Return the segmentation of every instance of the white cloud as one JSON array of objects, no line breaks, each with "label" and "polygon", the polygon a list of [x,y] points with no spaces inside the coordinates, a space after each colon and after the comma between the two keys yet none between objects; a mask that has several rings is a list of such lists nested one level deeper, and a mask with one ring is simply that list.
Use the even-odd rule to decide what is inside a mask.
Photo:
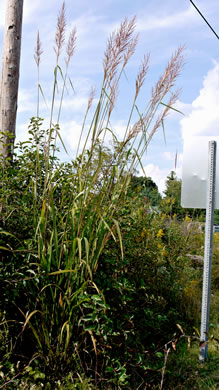
[{"label": "white cloud", "polygon": [[[82,121],[71,120],[61,123],[61,135],[67,148],[69,152],[75,152],[77,148],[81,132],[82,126]],[[125,133],[126,127],[123,121],[115,121],[111,127],[109,124],[108,128],[112,131],[106,130],[106,132],[103,131],[102,135],[104,135],[104,143],[107,147],[111,148],[113,139],[113,133],[120,142],[123,138]],[[81,138],[80,149],[81,151],[83,147],[89,130],[90,121],[88,119],[87,126],[86,124]],[[87,147],[89,147],[89,143],[88,141]],[[102,139],[102,136],[99,137]]]},{"label": "white cloud", "polygon": [[33,91],[25,89],[21,89],[20,87],[18,95],[18,108],[17,112],[20,113],[27,112],[31,112],[33,116],[33,114],[36,112],[37,106],[36,101],[37,100],[33,99]]},{"label": "white cloud", "polygon": [[162,154],[163,158],[167,161],[171,161],[175,166],[175,162],[180,163],[182,162],[183,155],[181,154],[183,153],[165,152]]},{"label": "white cloud", "polygon": [[163,155],[164,159],[168,161],[174,161],[176,157],[176,154],[171,152],[164,152]]},{"label": "white cloud", "polygon": [[[177,100],[173,107],[175,109],[170,109],[169,112],[169,118],[178,120],[183,117],[182,116],[188,116],[191,112],[192,108],[192,104],[181,102],[183,101]],[[174,111],[177,110],[181,112]]]},{"label": "white cloud", "polygon": [[[161,192],[162,194],[165,189],[165,186],[166,178],[170,172],[171,171],[167,168],[161,168],[158,166],[154,164],[150,163],[144,167],[144,170],[146,174],[146,176],[151,177],[153,181],[157,184],[160,194]],[[139,173],[142,174],[142,173],[143,172]]]},{"label": "white cloud", "polygon": [[[25,1],[24,0],[23,11],[23,23],[30,23],[33,21],[35,21],[37,12],[41,9],[42,9],[42,1],[40,0],[36,0],[32,1],[29,0]],[[2,0],[0,6],[0,27],[4,27],[5,22],[6,4],[6,0]],[[44,6],[45,8],[45,3]]]},{"label": "white cloud", "polygon": [[[166,183],[167,177],[170,173],[172,169],[175,172],[178,179],[181,178],[182,174],[182,156],[180,153],[179,158],[179,164],[177,164],[176,170],[173,162],[173,166],[168,168],[159,168],[161,167],[152,163],[148,164],[144,167],[144,169],[146,176],[151,177],[153,181],[157,184],[159,191],[162,195],[166,187]],[[141,170],[140,175],[144,174]]]},{"label": "white cloud", "polygon": [[85,48],[90,47],[90,38],[92,38],[93,37],[95,32],[101,33],[102,40],[98,39],[94,42],[92,42],[92,46],[95,45],[93,44],[102,46],[103,39],[106,34],[108,31],[109,26],[108,26],[106,21],[102,16],[94,15],[89,12],[88,12],[84,14],[73,20],[71,20],[71,25],[68,30],[70,31],[74,26],[76,26],[77,32],[77,41],[78,39],[77,45],[81,48]]},{"label": "white cloud", "polygon": [[219,112],[218,108],[219,94],[219,63],[215,63],[213,68],[209,71],[204,79],[203,83],[203,87],[200,91],[199,95],[192,103],[192,109],[189,115],[184,118],[180,121],[182,132],[183,138],[197,135],[202,136],[209,136],[218,135],[219,125]]},{"label": "white cloud", "polygon": [[16,142],[22,142],[27,141],[28,127],[29,123],[27,122],[21,122],[23,123],[19,123],[16,127]]},{"label": "white cloud", "polygon": [[[80,96],[76,96],[72,98],[64,97],[62,104],[62,110],[64,109],[70,111],[68,110],[79,112],[85,112],[88,102],[88,97]],[[55,107],[58,109],[60,105],[60,101],[58,98],[55,102]]]},{"label": "white cloud", "polygon": [[187,25],[189,24],[196,19],[196,15],[192,6],[191,5],[184,11],[179,12],[169,15],[159,15],[152,17],[151,15],[148,17],[140,19],[139,20],[137,24],[137,27],[139,31],[148,31],[160,29],[159,30],[163,29],[176,28],[177,28],[181,27],[186,24]]},{"label": "white cloud", "polygon": [[[64,143],[67,147],[67,149],[71,157],[76,157],[71,155],[71,151],[76,152],[82,128],[81,124],[73,120],[61,124],[61,135],[63,139]],[[83,146],[86,138],[87,132],[87,127],[82,135],[81,146]]]},{"label": "white cloud", "polygon": [[127,122],[124,120],[116,120],[118,121],[114,121],[111,127],[112,130],[114,134],[115,134],[119,141],[122,141],[124,137],[126,130],[127,126]]},{"label": "white cloud", "polygon": [[42,7],[42,2],[39,0],[36,0],[32,1],[24,1],[23,12],[23,22],[25,23],[29,23],[34,19],[34,15],[35,17],[38,10],[38,9]]}]

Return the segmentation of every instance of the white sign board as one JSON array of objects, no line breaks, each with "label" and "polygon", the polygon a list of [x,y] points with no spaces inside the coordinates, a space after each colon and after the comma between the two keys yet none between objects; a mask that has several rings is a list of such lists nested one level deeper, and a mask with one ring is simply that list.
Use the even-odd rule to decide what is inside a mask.
[{"label": "white sign board", "polygon": [[196,136],[188,138],[184,142],[183,163],[182,180],[182,184],[181,203],[182,207],[187,208],[199,208],[204,209],[206,208],[207,196],[208,168],[208,155],[209,141],[216,141],[217,145],[216,174],[215,201],[215,209],[219,209],[219,137],[214,136],[210,137],[206,136]]}]

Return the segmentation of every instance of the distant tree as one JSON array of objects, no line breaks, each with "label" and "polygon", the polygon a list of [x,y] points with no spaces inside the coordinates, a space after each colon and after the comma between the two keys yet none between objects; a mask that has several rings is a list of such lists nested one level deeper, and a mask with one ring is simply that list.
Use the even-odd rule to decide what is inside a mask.
[{"label": "distant tree", "polygon": [[15,137],[15,131],[17,107],[18,86],[19,80],[20,57],[22,24],[23,6],[23,0],[7,0],[6,7],[5,28],[2,61],[2,69],[0,89],[0,156],[4,160],[12,155],[12,151]]},{"label": "distant tree", "polygon": [[159,206],[161,199],[162,199],[157,186],[154,182],[150,177],[140,176],[140,177],[132,175],[131,179],[129,192],[134,193],[139,197],[143,198],[153,206]]},{"label": "distant tree", "polygon": [[214,223],[215,225],[219,225],[219,210],[215,210],[214,215]]},{"label": "distant tree", "polygon": [[181,180],[178,180],[174,171],[171,171],[169,176],[167,177],[166,184],[166,188],[164,192],[164,197],[162,201],[162,208],[163,212],[167,214],[173,216],[175,213],[179,219],[186,215],[186,210],[181,207]]}]

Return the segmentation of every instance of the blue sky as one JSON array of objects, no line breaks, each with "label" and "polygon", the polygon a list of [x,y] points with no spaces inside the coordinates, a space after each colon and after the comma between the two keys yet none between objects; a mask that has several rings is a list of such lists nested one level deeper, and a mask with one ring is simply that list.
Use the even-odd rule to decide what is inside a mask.
[{"label": "blue sky", "polygon": [[[102,65],[103,56],[109,34],[117,27],[124,18],[136,15],[137,19],[136,31],[140,33],[138,47],[129,64],[120,86],[120,97],[116,105],[113,127],[117,134],[121,135],[127,120],[131,102],[135,89],[135,77],[144,54],[150,53],[150,69],[138,100],[139,109],[144,108],[150,96],[151,88],[156,82],[164,70],[170,56],[180,45],[185,45],[185,65],[177,83],[182,91],[176,107],[183,112],[184,116],[174,112],[170,114],[165,123],[166,144],[161,128],[155,135],[142,161],[147,175],[152,177],[162,192],[164,188],[166,177],[174,166],[176,150],[178,154],[177,175],[181,177],[183,139],[193,135],[218,135],[219,123],[219,57],[219,42],[188,0],[177,1],[173,0],[118,0],[83,0],[77,1],[65,0],[68,31],[75,25],[77,29],[77,42],[75,54],[70,65],[70,75],[75,91],[66,95],[60,122],[62,135],[70,156],[74,158],[78,138],[91,86],[100,86],[103,74]],[[27,138],[27,126],[30,118],[36,114],[37,71],[33,56],[37,32],[39,30],[44,52],[41,59],[40,82],[48,101],[51,94],[55,56],[53,49],[57,16],[63,0],[32,0],[24,0],[24,10],[20,78],[17,123],[17,140]],[[219,0],[193,0],[215,30],[219,34]],[[0,2],[0,50],[3,42],[5,8],[6,0]],[[47,118],[48,112],[42,100],[40,115]]]}]

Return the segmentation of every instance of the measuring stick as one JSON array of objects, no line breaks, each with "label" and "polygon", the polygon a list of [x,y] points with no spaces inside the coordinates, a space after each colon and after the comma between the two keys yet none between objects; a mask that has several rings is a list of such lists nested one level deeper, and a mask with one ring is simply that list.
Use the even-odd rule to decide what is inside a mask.
[{"label": "measuring stick", "polygon": [[216,141],[210,141],[209,144],[208,176],[207,195],[206,213],[205,236],[204,268],[203,273],[202,307],[201,321],[200,348],[199,360],[202,364],[206,361],[208,353],[208,334],[209,324],[210,302],[211,273],[212,263],[213,237],[214,214],[215,194],[216,170]]}]

